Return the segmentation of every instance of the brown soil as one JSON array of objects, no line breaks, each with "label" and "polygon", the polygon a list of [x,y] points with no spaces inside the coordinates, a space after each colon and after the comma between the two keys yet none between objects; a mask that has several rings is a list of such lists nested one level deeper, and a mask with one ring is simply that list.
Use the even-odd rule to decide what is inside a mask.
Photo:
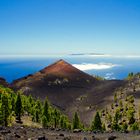
[{"label": "brown soil", "polygon": [[117,80],[108,81],[106,80],[98,80],[94,77],[87,74],[79,70],[63,60],[60,60],[55,63],[34,74],[30,75],[27,76],[17,80],[12,83],[12,87],[16,90],[20,90],[24,93],[28,95],[28,94],[32,94],[34,97],[39,98],[43,101],[47,95],[51,103],[65,113],[71,118],[76,110],[80,115],[81,120],[86,124],[90,124],[90,122],[93,116],[93,114],[96,110],[101,108],[104,107],[112,102],[113,94],[114,90],[119,87],[123,84],[123,81]]}]

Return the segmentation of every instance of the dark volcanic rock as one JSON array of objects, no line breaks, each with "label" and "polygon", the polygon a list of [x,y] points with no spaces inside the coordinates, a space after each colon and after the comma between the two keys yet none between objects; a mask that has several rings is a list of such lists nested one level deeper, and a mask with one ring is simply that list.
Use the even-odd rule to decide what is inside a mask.
[{"label": "dark volcanic rock", "polygon": [[12,132],[9,130],[4,130],[2,131],[1,132],[2,135],[5,135]]},{"label": "dark volcanic rock", "polygon": [[38,140],[47,140],[49,139],[45,138],[45,136],[40,136],[39,135]]},{"label": "dark volcanic rock", "polygon": [[19,134],[15,133],[15,137],[17,138],[21,138],[21,136]]},{"label": "dark volcanic rock", "polygon": [[96,109],[104,107],[112,102],[110,100],[111,95],[112,97],[115,89],[119,87],[123,84],[123,81],[119,80],[108,80],[110,81],[104,80],[99,80],[96,78],[76,68],[72,65],[68,63],[63,60],[60,60],[55,63],[47,67],[36,73],[22,78],[15,81],[11,84],[12,88],[16,91],[19,90],[25,94],[30,96],[30,94],[36,98],[41,98],[39,99],[44,100],[47,96],[52,105],[56,107],[64,113],[72,120],[73,114],[74,114],[77,110],[82,122],[86,125],[89,125],[90,122]]},{"label": "dark volcanic rock", "polygon": [[62,134],[59,134],[59,136],[64,137],[64,134],[60,133]]},{"label": "dark volcanic rock", "polygon": [[111,136],[106,140],[114,140],[118,137],[115,136]]}]

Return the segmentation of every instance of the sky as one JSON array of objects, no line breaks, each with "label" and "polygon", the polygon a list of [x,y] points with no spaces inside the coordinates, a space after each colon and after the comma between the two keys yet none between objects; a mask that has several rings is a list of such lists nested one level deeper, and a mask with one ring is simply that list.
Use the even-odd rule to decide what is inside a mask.
[{"label": "sky", "polygon": [[0,54],[19,54],[39,54],[74,53],[91,53],[114,54],[126,54],[140,55],[140,0],[0,0]]}]

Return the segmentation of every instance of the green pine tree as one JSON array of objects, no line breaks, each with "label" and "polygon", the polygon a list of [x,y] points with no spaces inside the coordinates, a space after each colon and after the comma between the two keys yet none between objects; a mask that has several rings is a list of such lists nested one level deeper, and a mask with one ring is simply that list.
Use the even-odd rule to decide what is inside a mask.
[{"label": "green pine tree", "polygon": [[20,93],[18,93],[15,105],[15,111],[17,122],[21,123],[22,107],[22,104],[21,97]]},{"label": "green pine tree", "polygon": [[2,123],[2,125],[7,126],[8,126],[8,122],[10,114],[10,109],[9,105],[8,96],[5,92],[3,95],[2,93],[2,100],[1,109],[1,113],[2,117],[1,115]]},{"label": "green pine tree", "polygon": [[48,122],[46,116],[43,115],[42,120],[42,125],[44,128],[48,128]]},{"label": "green pine tree", "polygon": [[73,129],[80,129],[80,120],[78,115],[77,112],[75,112],[73,120]]},{"label": "green pine tree", "polygon": [[96,112],[96,114],[92,123],[91,130],[94,131],[102,131],[102,124],[101,119],[99,113],[100,112]]},{"label": "green pine tree", "polygon": [[120,110],[118,110],[120,109],[116,110],[114,118],[112,125],[112,129],[116,131],[120,131],[121,129],[121,128],[118,123],[121,118]]},{"label": "green pine tree", "polygon": [[61,116],[60,121],[60,126],[63,130],[65,121],[64,119],[64,116]]},{"label": "green pine tree", "polygon": [[60,112],[56,109],[54,109],[53,117],[54,121],[54,128],[56,128],[59,124],[60,116]]},{"label": "green pine tree", "polygon": [[37,109],[34,110],[34,114],[32,120],[33,121],[34,121],[38,123],[40,122],[40,117],[39,110]]},{"label": "green pine tree", "polygon": [[15,111],[15,100],[14,96],[11,100],[12,110],[13,111]]},{"label": "green pine tree", "polygon": [[35,103],[34,110],[33,108],[34,112],[33,117],[33,121],[37,122],[38,124],[41,120],[42,110],[42,105],[40,101],[38,99]]},{"label": "green pine tree", "polygon": [[43,112],[43,120],[45,120],[46,124],[45,126],[49,127],[47,126],[49,126],[50,118],[51,118],[50,113],[50,105],[48,101],[47,96],[44,103]]}]

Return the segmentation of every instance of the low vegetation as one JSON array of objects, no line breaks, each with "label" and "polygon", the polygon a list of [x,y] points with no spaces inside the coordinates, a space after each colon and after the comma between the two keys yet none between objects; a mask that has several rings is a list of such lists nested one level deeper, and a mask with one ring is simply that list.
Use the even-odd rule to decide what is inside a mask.
[{"label": "low vegetation", "polygon": [[[121,88],[115,91],[114,96],[114,100],[111,105],[101,110],[96,111],[96,112],[93,117],[93,119],[90,126],[89,127],[85,127],[83,123],[80,120],[80,118],[77,111],[73,116],[73,119],[71,120],[59,110],[50,104],[47,97],[43,103],[40,99],[36,99],[31,96],[32,95],[27,96],[23,94],[20,92],[15,93],[14,91],[9,88],[6,88],[2,86],[0,86],[0,125],[5,126],[11,126],[15,124],[20,124],[24,125],[25,120],[27,120],[25,118],[30,118],[33,124],[34,123],[40,124],[35,126],[41,126],[44,128],[55,128],[71,130],[98,131],[102,132],[105,131],[119,131],[123,132],[130,131],[135,131],[140,129],[140,110],[135,104],[135,98],[131,95],[126,94],[127,89],[123,90]],[[129,81],[134,77],[134,73],[130,73],[127,79]],[[23,120],[24,117],[24,121]]]},{"label": "low vegetation", "polygon": [[23,93],[14,93],[11,89],[7,88],[5,88],[1,86],[0,89],[0,125],[5,126],[10,126],[14,124],[15,123],[21,124],[23,123],[21,118],[26,116],[31,118],[32,120],[32,122],[34,122],[42,124],[43,127],[48,128],[58,128],[71,129],[71,124],[68,118],[68,117],[63,114],[57,109],[51,106],[47,98],[45,99],[44,103],[39,100],[40,99],[35,99],[31,96],[27,96],[22,94]]}]

